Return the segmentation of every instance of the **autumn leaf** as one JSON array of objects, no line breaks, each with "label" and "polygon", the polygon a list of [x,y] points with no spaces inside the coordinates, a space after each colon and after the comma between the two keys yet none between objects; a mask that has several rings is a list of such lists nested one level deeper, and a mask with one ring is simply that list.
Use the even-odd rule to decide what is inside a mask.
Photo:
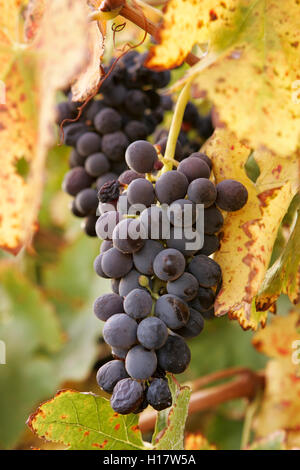
[{"label": "autumn leaf", "polygon": [[[213,170],[217,183],[227,178],[238,180],[246,186],[249,195],[247,204],[239,211],[224,214],[225,218],[220,249],[213,257],[221,265],[223,276],[223,285],[215,304],[215,310],[217,317],[226,314],[238,320],[242,327],[256,329],[259,323],[265,324],[267,313],[256,311],[255,304],[255,299],[267,271],[278,229],[296,190],[296,185],[289,181],[278,182],[277,187],[269,189],[267,185],[264,191],[259,192],[255,184],[248,178],[244,168],[250,153],[250,149],[236,139],[232,133],[225,129],[217,129],[212,137],[201,149],[213,160]],[[265,159],[261,159],[260,166],[263,172]],[[276,165],[276,156],[274,156],[274,165]]]},{"label": "autumn leaf", "polygon": [[289,448],[300,444],[300,399],[299,401],[300,391],[299,348],[300,342],[300,317],[299,312],[293,311],[287,316],[274,318],[271,323],[267,328],[256,333],[253,339],[253,345],[261,352],[272,358],[268,363],[265,371],[266,383],[264,394],[259,412],[255,422],[256,433],[258,437],[264,437],[278,429],[284,429],[287,433],[287,440]]},{"label": "autumn leaf", "polygon": [[101,397],[96,396],[90,393],[80,393],[73,390],[64,390],[57,393],[54,398],[41,405],[36,412],[31,415],[27,423],[31,430],[40,437],[48,441],[64,444],[70,450],[144,450],[145,448],[140,431],[138,427],[138,415],[130,414],[125,416],[114,412],[110,406],[109,401]]},{"label": "autumn leaf", "polygon": [[258,308],[266,308],[274,303],[281,293],[287,294],[292,302],[296,304],[300,301],[300,211],[298,210],[296,215],[296,219],[289,239],[281,255],[267,272],[264,280],[257,297],[256,302]]},{"label": "autumn leaf", "polygon": [[216,450],[216,446],[212,444],[210,444],[206,438],[200,433],[188,433],[185,439],[185,450]]},{"label": "autumn leaf", "polygon": [[52,127],[55,117],[55,90],[65,87],[80,69],[86,55],[86,5],[81,2],[71,2],[67,0],[46,1],[44,16],[40,10],[32,13],[31,22],[26,25],[27,34],[33,38],[30,43],[24,44],[23,40],[24,32],[22,17],[24,2],[16,0],[9,2],[0,2],[0,78],[6,86],[5,104],[0,105],[1,116],[0,141],[2,155],[0,173],[0,247],[17,254],[23,246],[29,243],[35,228],[43,182],[43,171],[45,158],[48,147],[53,141]]},{"label": "autumn leaf", "polygon": [[271,0],[230,0],[223,2],[212,0],[204,0],[197,2],[190,0],[169,0],[159,35],[160,43],[152,47],[147,64],[150,67],[158,69],[179,66],[195,44],[208,43],[208,53],[186,75],[195,77],[196,95],[206,93],[209,99],[216,105],[221,121],[226,123],[238,138],[254,148],[263,145],[284,156],[295,150],[299,142],[300,107],[298,103],[297,86],[300,76],[300,3],[293,0],[282,2]]},{"label": "autumn leaf", "polygon": [[168,378],[169,385],[172,395],[172,406],[168,409],[159,412],[158,415],[156,426],[152,439],[155,450],[184,450],[184,433],[188,410],[189,403],[191,392],[190,388],[186,386],[183,387],[176,383],[169,373]]}]

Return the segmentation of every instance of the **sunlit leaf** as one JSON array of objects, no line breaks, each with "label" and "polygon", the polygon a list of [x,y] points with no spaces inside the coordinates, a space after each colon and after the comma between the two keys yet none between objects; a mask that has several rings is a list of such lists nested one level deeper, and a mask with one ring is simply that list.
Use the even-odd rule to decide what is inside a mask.
[{"label": "sunlit leaf", "polygon": [[292,0],[281,2],[273,0],[230,0],[223,2],[212,0],[205,0],[198,2],[191,0],[169,0],[160,33],[160,43],[152,48],[148,62],[149,67],[162,68],[179,65],[191,50],[194,44],[208,42],[208,54],[187,73],[194,74],[196,87],[202,95],[204,91],[217,107],[220,117],[239,138],[255,148],[262,144],[284,156],[295,150],[299,142],[300,107],[298,103],[300,58],[300,4]]},{"label": "sunlit leaf", "polygon": [[[227,178],[238,180],[246,186],[249,196],[247,204],[240,210],[235,212],[224,214],[225,218],[220,249],[213,258],[221,265],[223,276],[223,286],[216,300],[215,309],[217,317],[226,314],[233,318],[237,318],[242,327],[256,329],[259,323],[265,324],[266,318],[266,312],[257,312],[255,308],[255,299],[267,270],[279,226],[287,210],[295,192],[295,188],[290,181],[285,182],[280,186],[260,192],[256,188],[255,184],[248,178],[244,167],[250,153],[249,148],[241,143],[227,129],[217,129],[211,139],[202,147],[213,162],[213,170],[217,182]],[[263,171],[264,159],[259,164]]]},{"label": "sunlit leaf", "polygon": [[90,393],[81,393],[71,390],[66,390],[58,392],[54,398],[41,405],[33,415],[29,418],[28,423],[29,427],[40,437],[52,442],[58,442],[66,445],[69,450],[142,450],[145,448],[142,439],[141,433],[138,427],[138,416],[133,414],[124,416],[114,412],[110,406],[109,401],[101,397],[98,397]]},{"label": "sunlit leaf", "polygon": [[210,444],[206,438],[200,433],[188,433],[185,439],[185,450],[216,450],[216,446],[212,444]]}]

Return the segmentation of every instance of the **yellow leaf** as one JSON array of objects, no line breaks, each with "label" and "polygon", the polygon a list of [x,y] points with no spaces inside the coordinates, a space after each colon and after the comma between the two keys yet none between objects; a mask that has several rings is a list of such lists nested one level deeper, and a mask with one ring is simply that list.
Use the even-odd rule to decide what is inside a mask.
[{"label": "yellow leaf", "polygon": [[299,312],[294,311],[285,317],[278,317],[274,318],[269,326],[255,335],[253,341],[254,346],[260,351],[273,358],[267,365],[266,372],[266,385],[261,407],[255,423],[256,431],[258,437],[263,437],[278,429],[283,429],[287,431],[288,437],[289,447],[299,444],[300,440],[300,372],[299,368],[300,322],[300,317]]},{"label": "yellow leaf", "polygon": [[227,178],[238,180],[245,185],[248,191],[248,202],[240,211],[224,214],[225,218],[220,249],[213,258],[221,265],[223,276],[223,285],[215,304],[215,311],[217,316],[227,314],[232,318],[236,318],[244,329],[256,329],[259,323],[265,324],[267,312],[257,312],[255,308],[255,299],[266,273],[279,226],[289,206],[295,190],[289,181],[260,193],[256,189],[255,184],[247,177],[244,167],[250,153],[250,149],[238,141],[232,133],[225,129],[217,129],[212,137],[204,146],[202,150],[212,159],[214,174],[217,182]]},{"label": "yellow leaf", "polygon": [[29,45],[21,42],[24,35],[24,25],[21,19],[25,2],[13,0],[0,3],[0,79],[4,82],[6,89],[6,102],[0,106],[1,115],[0,138],[1,157],[0,178],[0,247],[15,254],[30,241],[36,221],[44,177],[43,170],[47,149],[52,142],[52,127],[55,117],[55,90],[65,87],[81,67],[86,55],[86,34],[87,26],[85,2],[71,2],[67,0],[47,0],[45,13],[42,17],[40,10],[32,20],[31,27],[27,22],[28,31],[32,28],[32,41]]},{"label": "yellow leaf", "polygon": [[84,102],[87,98],[95,93],[99,87],[101,71],[100,70],[101,60],[104,50],[104,44],[103,37],[97,23],[93,21],[89,28],[89,60],[84,70],[76,78],[72,88],[73,101],[77,101]]},{"label": "yellow leaf", "polygon": [[254,148],[264,145],[279,154],[286,156],[297,147],[299,142],[300,114],[299,98],[300,78],[300,3],[293,0],[286,0],[282,3],[278,0],[230,0],[226,1],[206,0],[199,2],[192,0],[169,0],[160,34],[160,44],[152,47],[147,66],[159,69],[179,65],[191,50],[194,44],[208,42],[208,53],[188,72],[187,76],[194,75],[197,88],[201,94],[206,93],[216,106],[222,122],[226,123],[231,130],[235,132],[238,138]]}]

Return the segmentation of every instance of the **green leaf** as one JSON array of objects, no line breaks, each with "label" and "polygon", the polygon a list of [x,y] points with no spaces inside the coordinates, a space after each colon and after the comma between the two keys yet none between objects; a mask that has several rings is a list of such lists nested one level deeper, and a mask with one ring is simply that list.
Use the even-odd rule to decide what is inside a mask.
[{"label": "green leaf", "polygon": [[281,293],[287,294],[292,302],[296,304],[300,299],[300,210],[298,210],[295,223],[289,239],[280,257],[271,267],[267,272],[256,301],[257,307],[266,309],[275,302]]},{"label": "green leaf", "polygon": [[54,398],[41,405],[33,415],[29,418],[28,423],[29,427],[40,437],[52,442],[58,442],[66,445],[69,450],[145,450],[145,446],[142,440],[141,432],[138,427],[138,416],[133,414],[123,416],[113,411],[108,400],[89,393],[81,393],[71,390],[64,390],[56,394]]},{"label": "green leaf", "polygon": [[191,391],[189,387],[182,387],[176,384],[172,376],[168,376],[168,379],[173,401],[172,407],[169,410],[165,429],[162,429],[162,423],[164,423],[165,417],[165,413],[159,416],[160,423],[156,427],[154,440],[155,450],[184,450],[184,442],[185,422],[186,422]]},{"label": "green leaf", "polygon": [[247,449],[248,450],[287,450],[286,441],[286,432],[282,430],[280,430],[273,433],[262,439],[257,440],[252,443]]}]

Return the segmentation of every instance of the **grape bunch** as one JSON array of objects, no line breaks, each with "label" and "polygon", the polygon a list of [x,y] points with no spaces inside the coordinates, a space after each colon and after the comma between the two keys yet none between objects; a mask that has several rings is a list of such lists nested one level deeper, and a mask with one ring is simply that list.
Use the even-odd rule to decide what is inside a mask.
[{"label": "grape bunch", "polygon": [[[96,236],[95,225],[97,218],[96,212],[98,203],[97,192],[107,181],[117,179],[120,174],[128,169],[124,158],[126,149],[130,143],[136,140],[145,139],[154,132],[158,124],[162,122],[164,114],[164,110],[170,106],[169,99],[164,100],[157,91],[161,88],[166,87],[170,79],[170,71],[155,72],[145,68],[143,64],[145,56],[132,50],[117,62],[116,66],[103,83],[100,90],[101,94],[87,104],[80,118],[75,122],[64,124],[64,144],[73,147],[69,161],[70,171],[64,176],[63,189],[70,195],[74,197],[70,206],[71,211],[75,216],[84,218],[83,227],[88,236]],[[59,103],[57,111],[57,124],[61,124],[66,119],[75,119],[78,113],[78,108],[82,103],[72,102],[72,97],[69,93],[69,100]]]},{"label": "grape bunch", "polygon": [[[218,236],[223,224],[222,211],[238,211],[246,204],[248,196],[246,188],[238,181],[227,179],[215,185],[211,179],[212,161],[203,153],[196,151],[179,163],[173,161],[173,169],[167,168],[159,145],[154,146],[143,139],[132,143],[127,148],[125,157],[129,170],[116,181],[107,183],[99,192],[99,206],[101,215],[96,224],[96,233],[103,241],[93,267],[99,276],[111,280],[112,293],[105,294],[96,299],[93,310],[98,319],[104,322],[103,335],[105,341],[112,349],[113,360],[102,366],[97,373],[97,384],[105,391],[111,394],[111,406],[117,412],[123,414],[140,412],[149,404],[158,411],[171,406],[172,400],[165,372],[176,374],[184,372],[189,365],[191,353],[185,339],[197,337],[203,329],[205,321],[214,317],[214,301],[222,285],[222,274],[220,266],[209,256],[219,249],[220,240]],[[123,202],[125,193],[125,211]]]}]

